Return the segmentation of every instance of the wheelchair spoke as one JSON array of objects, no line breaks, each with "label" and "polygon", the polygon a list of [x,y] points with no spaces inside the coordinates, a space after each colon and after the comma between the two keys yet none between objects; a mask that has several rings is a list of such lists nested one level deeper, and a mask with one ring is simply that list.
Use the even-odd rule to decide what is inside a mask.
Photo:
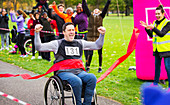
[{"label": "wheelchair spoke", "polygon": [[60,88],[61,84],[61,81],[59,84],[58,80],[59,81],[57,78],[53,77],[51,77],[47,82],[45,89],[45,95],[44,93],[45,97],[45,101],[46,105],[63,105],[64,101],[62,98],[63,94],[64,95],[62,91],[61,90],[61,86]]}]

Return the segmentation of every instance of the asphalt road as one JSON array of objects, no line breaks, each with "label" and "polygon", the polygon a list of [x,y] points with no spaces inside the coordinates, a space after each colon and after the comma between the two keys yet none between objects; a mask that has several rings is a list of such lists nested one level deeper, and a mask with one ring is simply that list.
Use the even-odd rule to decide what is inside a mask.
[{"label": "asphalt road", "polygon": [[[2,92],[12,96],[16,98],[32,105],[44,105],[44,101],[43,97],[44,93],[44,87],[46,82],[48,78],[43,78],[45,77],[35,80],[25,80],[20,77],[11,77],[9,78],[0,78],[0,92]],[[27,70],[22,69],[16,66],[9,64],[5,62],[0,61],[0,74],[5,73],[20,74],[27,73],[33,76],[37,75],[36,74]],[[97,97],[98,103],[98,105],[121,105],[121,104],[115,101],[105,98],[101,96],[99,96]],[[5,97],[1,96],[0,97],[0,105],[22,105],[18,103]]]}]

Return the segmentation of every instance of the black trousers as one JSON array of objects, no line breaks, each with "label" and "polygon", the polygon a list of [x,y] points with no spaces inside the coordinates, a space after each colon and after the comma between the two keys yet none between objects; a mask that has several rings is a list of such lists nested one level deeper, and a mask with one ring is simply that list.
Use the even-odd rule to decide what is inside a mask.
[{"label": "black trousers", "polygon": [[18,46],[21,53],[21,55],[26,55],[25,49],[24,46],[24,40],[25,34],[24,33],[20,33],[19,31],[17,39],[17,46]]},{"label": "black trousers", "polygon": [[[90,66],[93,55],[93,50],[88,50],[87,64],[87,66]],[[102,48],[98,50],[99,60],[99,66],[102,66]]]},{"label": "black trousers", "polygon": [[[42,52],[44,53],[40,53],[42,54],[42,58],[47,60],[50,61],[51,61],[50,52]],[[53,35],[49,36],[44,36],[44,42],[43,40],[44,43],[49,42],[53,40],[55,40],[55,36]]]}]

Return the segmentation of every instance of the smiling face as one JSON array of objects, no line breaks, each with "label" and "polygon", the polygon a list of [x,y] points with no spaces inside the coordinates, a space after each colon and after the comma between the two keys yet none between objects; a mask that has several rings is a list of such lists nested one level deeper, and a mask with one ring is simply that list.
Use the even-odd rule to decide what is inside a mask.
[{"label": "smiling face", "polygon": [[63,6],[59,6],[58,9],[59,11],[63,13],[64,9],[64,7]]},{"label": "smiling face", "polygon": [[94,14],[98,14],[99,13],[99,9],[94,9],[93,13],[94,11]]},{"label": "smiling face", "polygon": [[4,16],[7,12],[6,13],[5,9],[2,10],[2,15]]},{"label": "smiling face", "polygon": [[164,17],[164,13],[161,12],[161,10],[156,10],[155,13],[156,17],[158,21],[162,20]]},{"label": "smiling face", "polygon": [[83,10],[82,6],[83,5],[79,4],[77,6],[77,13],[81,13]]},{"label": "smiling face", "polygon": [[35,16],[36,19],[39,19],[39,15],[38,12]]},{"label": "smiling face", "polygon": [[68,41],[73,41],[75,36],[75,30],[74,25],[70,24],[71,25],[67,25],[65,30],[63,31],[64,37],[65,40]]},{"label": "smiling face", "polygon": [[66,10],[66,12],[68,15],[72,15],[73,11],[69,8]]},{"label": "smiling face", "polygon": [[48,17],[46,12],[45,14],[44,12],[43,17],[46,18]]}]

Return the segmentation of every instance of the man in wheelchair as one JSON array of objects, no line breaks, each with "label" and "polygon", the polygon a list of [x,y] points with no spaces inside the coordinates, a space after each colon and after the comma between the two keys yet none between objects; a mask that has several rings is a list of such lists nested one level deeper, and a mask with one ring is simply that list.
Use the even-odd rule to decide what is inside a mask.
[{"label": "man in wheelchair", "polygon": [[56,59],[55,59],[54,63],[59,63],[63,62],[61,65],[61,69],[57,71],[57,75],[63,80],[64,80],[68,81],[71,86],[72,86],[74,94],[76,98],[76,105],[82,105],[81,101],[82,85],[83,84],[85,85],[84,100],[83,105],[91,105],[92,95],[93,97],[95,86],[96,88],[96,82],[97,80],[95,75],[90,73],[85,72],[85,69],[83,65],[82,58],[83,50],[96,50],[102,48],[104,41],[104,37],[106,30],[104,27],[100,27],[99,26],[98,31],[100,34],[99,39],[95,41],[97,42],[92,42],[78,39],[76,40],[74,39],[75,35],[75,31],[74,24],[69,22],[63,25],[63,30],[64,38],[59,40],[55,40],[47,43],[41,43],[39,32],[42,30],[43,26],[39,24],[35,26],[35,46],[36,50],[50,52],[50,51],[54,52],[55,56]]}]

